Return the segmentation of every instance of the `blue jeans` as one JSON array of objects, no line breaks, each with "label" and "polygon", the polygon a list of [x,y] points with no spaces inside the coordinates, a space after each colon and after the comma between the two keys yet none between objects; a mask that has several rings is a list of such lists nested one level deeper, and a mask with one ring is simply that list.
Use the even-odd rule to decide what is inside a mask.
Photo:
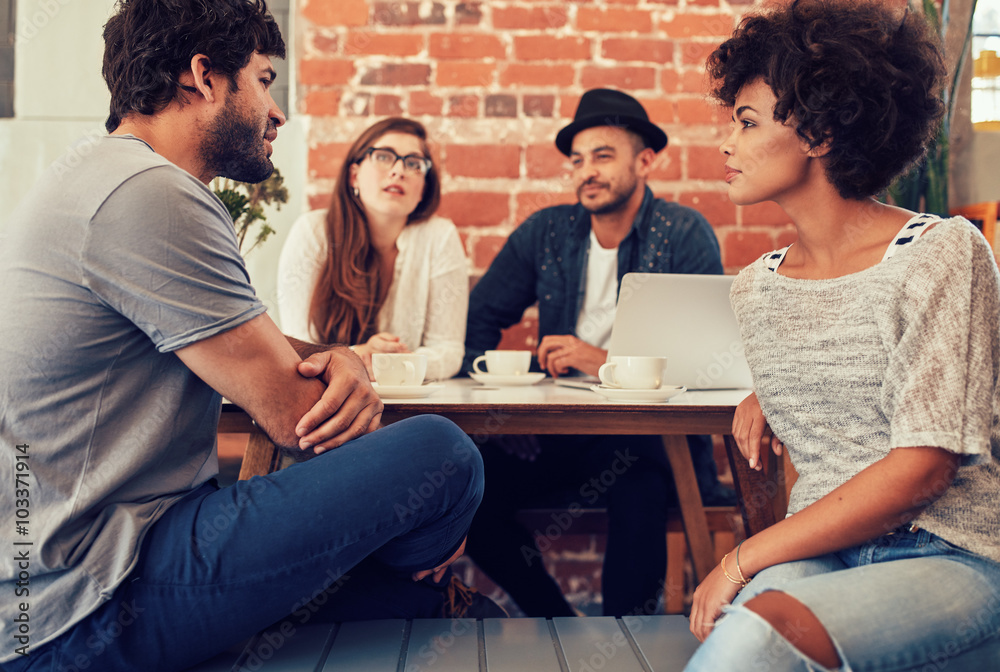
[{"label": "blue jeans", "polygon": [[449,421],[436,416],[422,416],[388,426],[306,462],[221,489],[212,481],[171,507],[144,537],[137,566],[108,602],[53,641],[32,651],[30,656],[3,665],[7,672],[137,671],[180,670],[204,660],[283,618],[293,630],[314,619],[342,620],[433,616],[442,601],[442,592],[425,583],[410,580],[411,572],[436,566],[453,554],[464,538],[483,493],[482,459],[473,442]]},{"label": "blue jeans", "polygon": [[799,652],[791,641],[778,634],[765,620],[741,605],[763,591],[776,590],[786,593],[805,605],[823,625],[836,647],[845,671],[1000,670],[1000,564],[961,549],[924,530],[895,532],[839,552],[807,560],[777,565],[760,572],[739,595],[685,669],[690,671],[765,670],[770,672],[828,670]]}]

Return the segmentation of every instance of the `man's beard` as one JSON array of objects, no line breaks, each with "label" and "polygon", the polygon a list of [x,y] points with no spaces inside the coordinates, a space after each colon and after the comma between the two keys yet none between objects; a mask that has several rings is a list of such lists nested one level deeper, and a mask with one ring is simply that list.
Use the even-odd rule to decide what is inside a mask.
[{"label": "man's beard", "polygon": [[602,215],[617,212],[622,209],[632,196],[639,183],[632,175],[632,180],[623,184],[617,189],[611,188],[609,184],[599,183],[610,190],[611,200],[604,204],[592,207],[587,205],[581,197],[581,193],[583,189],[588,183],[581,184],[577,191],[578,202],[593,215]]},{"label": "man's beard", "polygon": [[274,123],[270,120],[262,127],[247,115],[242,114],[234,103],[234,97],[230,96],[221,112],[210,124],[200,149],[200,155],[211,175],[225,177],[233,180],[251,183],[258,183],[267,179],[273,173],[273,164],[264,151],[264,135]]}]

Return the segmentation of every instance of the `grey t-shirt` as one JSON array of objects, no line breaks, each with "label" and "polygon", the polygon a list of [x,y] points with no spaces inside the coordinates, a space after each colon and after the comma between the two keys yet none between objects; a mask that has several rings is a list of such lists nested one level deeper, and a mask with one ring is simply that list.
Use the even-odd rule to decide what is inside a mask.
[{"label": "grey t-shirt", "polygon": [[791,494],[788,513],[793,514],[824,496],[897,447],[934,446],[962,455],[961,466],[951,487],[916,519],[916,524],[954,544],[1000,562],[1000,437],[997,381],[1000,364],[1000,280],[991,250],[980,233],[962,218],[943,221],[878,265],[843,277],[821,280],[792,279],[769,270],[764,257],[743,270],[734,282],[730,298],[740,326],[756,392],[768,422],[787,447],[798,476]]},{"label": "grey t-shirt", "polygon": [[[227,210],[207,187],[132,136],[110,136],[81,144],[55,162],[13,215],[0,261],[0,403],[0,540],[0,621],[3,625],[0,663],[17,657],[19,643],[8,635],[17,615],[29,613],[31,650],[58,635],[98,607],[133,569],[142,535],[176,500],[218,473],[214,447],[221,398],[186,367],[172,351],[235,327],[265,312],[250,284]],[[28,554],[26,583],[15,552]]]}]

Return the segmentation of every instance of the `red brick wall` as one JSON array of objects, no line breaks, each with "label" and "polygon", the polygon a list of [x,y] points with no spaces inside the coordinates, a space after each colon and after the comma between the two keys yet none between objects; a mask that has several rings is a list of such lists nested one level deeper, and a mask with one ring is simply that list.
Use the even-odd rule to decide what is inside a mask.
[{"label": "red brick wall", "polygon": [[484,271],[509,233],[529,214],[548,205],[575,201],[567,164],[553,144],[555,133],[571,119],[582,91],[596,87],[620,88],[636,96],[671,138],[649,183],[655,194],[700,209],[717,232],[727,271],[736,271],[762,253],[788,243],[794,235],[786,215],[774,204],[737,208],[727,199],[718,147],[727,124],[726,114],[705,100],[704,59],[728,35],[751,0],[614,0],[474,2],[453,1],[387,2],[376,0],[301,0],[298,12],[298,114],[310,115],[308,196],[311,207],[325,207],[342,156],[358,132],[385,115],[406,115],[427,125],[438,165],[444,169],[441,214],[452,219],[460,229],[473,272]]}]

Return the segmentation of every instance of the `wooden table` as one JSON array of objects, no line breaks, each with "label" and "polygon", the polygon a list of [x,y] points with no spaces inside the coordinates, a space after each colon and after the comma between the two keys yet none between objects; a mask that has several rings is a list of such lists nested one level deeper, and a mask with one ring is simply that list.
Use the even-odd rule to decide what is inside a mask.
[{"label": "wooden table", "polygon": [[[691,391],[663,403],[650,404],[609,402],[593,391],[557,386],[549,379],[528,387],[488,387],[464,378],[444,381],[439,390],[422,399],[384,399],[383,424],[388,424],[420,414],[438,414],[451,420],[475,439],[493,434],[583,434],[662,435],[668,459],[672,469],[696,580],[700,582],[714,567],[713,548],[686,440],[686,434],[724,434],[745,527],[749,535],[773,523],[783,504],[780,472],[772,458],[767,472],[749,471],[729,435],[736,406],[750,391],[744,390]],[[218,431],[252,434],[241,474],[266,473],[278,467],[282,457],[240,408],[225,404]]]}]

